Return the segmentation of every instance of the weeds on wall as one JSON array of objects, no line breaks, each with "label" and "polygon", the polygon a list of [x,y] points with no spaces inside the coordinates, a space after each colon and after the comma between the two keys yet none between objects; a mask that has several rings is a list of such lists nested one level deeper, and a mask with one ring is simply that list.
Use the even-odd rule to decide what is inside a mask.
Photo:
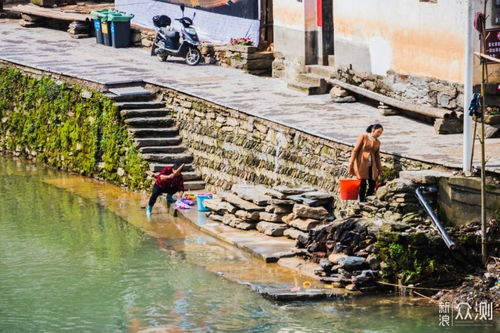
[{"label": "weeds on wall", "polygon": [[34,157],[38,160],[52,166],[84,175],[98,177],[135,189],[143,188],[149,186],[146,172],[149,166],[141,157],[137,148],[130,137],[117,109],[113,107],[113,101],[96,91],[45,78],[38,79],[24,74],[19,70],[7,68],[0,68],[0,146],[3,150],[28,157]]}]

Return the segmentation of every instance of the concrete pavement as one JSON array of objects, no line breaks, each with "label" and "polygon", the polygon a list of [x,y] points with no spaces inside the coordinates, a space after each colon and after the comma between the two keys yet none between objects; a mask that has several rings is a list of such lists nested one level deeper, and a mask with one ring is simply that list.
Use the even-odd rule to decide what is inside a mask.
[{"label": "concrete pavement", "polygon": [[[149,83],[177,90],[254,116],[263,118],[333,141],[352,145],[358,135],[362,133],[369,124],[377,122],[384,125],[385,131],[382,137],[382,151],[388,153],[417,160],[440,164],[448,167],[461,168],[462,152],[462,135],[435,135],[433,126],[400,116],[383,117],[376,108],[359,103],[347,104],[333,104],[328,95],[309,96],[287,89],[285,82],[278,79],[256,77],[235,69],[218,67],[211,65],[187,66],[179,58],[162,63],[149,55],[149,50],[137,48],[117,49],[95,44],[95,39],[72,39],[66,32],[41,28],[23,28],[14,21],[0,20],[0,59],[22,65],[75,77],[103,84],[111,82],[127,80],[142,80]],[[487,169],[500,174],[500,139],[488,139],[486,149]],[[479,147],[477,145],[475,163],[479,163]]]}]

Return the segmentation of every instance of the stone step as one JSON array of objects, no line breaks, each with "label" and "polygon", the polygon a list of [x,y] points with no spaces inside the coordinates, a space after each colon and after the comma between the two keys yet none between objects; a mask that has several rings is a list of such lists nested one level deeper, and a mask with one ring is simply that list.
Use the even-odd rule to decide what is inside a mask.
[{"label": "stone step", "polygon": [[157,109],[164,108],[165,104],[162,102],[147,101],[144,101],[140,102],[117,102],[113,104],[114,106],[119,108],[120,110],[129,109]]},{"label": "stone step", "polygon": [[145,128],[166,127],[170,127],[174,125],[174,120],[170,117],[147,117],[143,118],[131,118],[125,119],[125,123],[130,126],[136,128]]},{"label": "stone step", "polygon": [[135,141],[137,145],[139,148],[143,147],[164,146],[172,146],[179,145],[182,141],[182,139],[178,136],[174,136],[176,137],[160,138],[136,138]]},{"label": "stone step", "polygon": [[130,102],[147,101],[151,101],[155,99],[155,95],[153,93],[149,92],[149,94],[139,94],[133,95],[135,94],[117,95],[109,93],[105,95],[116,102]]},{"label": "stone step", "polygon": [[194,172],[184,172],[183,170],[182,174],[184,181],[203,181],[201,177],[197,173],[193,171]]},{"label": "stone step", "polygon": [[129,131],[132,133],[134,137],[139,138],[147,138],[154,137],[159,138],[174,137],[178,135],[178,129],[176,128],[129,128]]},{"label": "stone step", "polygon": [[289,89],[292,89],[306,94],[307,95],[316,95],[323,94],[325,93],[320,86],[318,86],[297,82],[291,82],[287,85]]},{"label": "stone step", "polygon": [[335,68],[331,66],[315,65],[310,65],[306,66],[309,73],[314,74],[320,76],[324,78],[330,78],[336,75],[336,73]]},{"label": "stone step", "polygon": [[310,73],[302,73],[304,74],[300,74],[296,77],[298,82],[314,86],[322,87],[322,86],[327,84],[324,78],[318,75]]},{"label": "stone step", "polygon": [[[149,163],[150,171],[157,173],[161,171],[164,168],[168,166],[171,167],[173,166],[173,163],[167,164],[169,163]],[[194,168],[193,165],[188,163],[187,165],[186,163],[183,169],[183,174],[186,172],[194,172]]]},{"label": "stone step", "polygon": [[205,188],[205,182],[202,180],[189,180],[191,181],[186,181],[184,182],[184,186],[186,190],[201,190]]},{"label": "stone step", "polygon": [[144,159],[149,162],[155,162],[168,164],[172,164],[176,162],[185,163],[192,163],[193,161],[193,157],[191,154],[185,153],[173,153],[169,154],[161,153],[144,153],[146,154],[141,154]]},{"label": "stone step", "polygon": [[113,99],[125,101],[144,100],[143,98],[149,99],[150,100],[154,98],[155,94],[141,86],[127,86],[123,87],[113,87],[108,89],[110,94],[114,95]]},{"label": "stone step", "polygon": [[145,154],[156,153],[165,153],[169,154],[176,153],[181,153],[185,151],[186,147],[182,145],[179,145],[175,146],[157,146],[141,147],[139,148],[141,153]]},{"label": "stone step", "polygon": [[169,115],[170,113],[171,112],[167,109],[161,108],[163,109],[127,109],[120,111],[120,115],[124,118],[126,119],[130,118],[153,117],[164,117]]},{"label": "stone step", "polygon": [[116,88],[131,87],[143,87],[144,83],[144,81],[140,80],[135,80],[131,79],[133,80],[123,80],[109,81],[104,84],[105,88],[108,90]]},{"label": "stone step", "polygon": [[[182,174],[184,181],[203,181],[203,179],[195,172],[194,171],[186,172],[183,171]],[[161,170],[157,170],[159,171],[156,171],[154,176],[156,177]]]}]

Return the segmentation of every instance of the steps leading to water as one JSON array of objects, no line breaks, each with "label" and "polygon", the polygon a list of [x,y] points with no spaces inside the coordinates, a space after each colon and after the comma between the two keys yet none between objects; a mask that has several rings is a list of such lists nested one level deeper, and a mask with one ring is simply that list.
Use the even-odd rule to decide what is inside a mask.
[{"label": "steps leading to water", "polygon": [[115,101],[114,106],[120,110],[120,114],[127,126],[129,131],[134,138],[135,143],[140,150],[142,157],[149,162],[150,169],[153,173],[157,173],[167,166],[172,166],[175,162],[186,163],[183,170],[184,184],[187,190],[199,190],[205,188],[205,183],[202,179],[196,172],[194,167],[191,163],[193,162],[193,156],[182,143],[182,139],[179,135],[178,129],[174,125],[174,121],[170,115],[170,111],[166,108],[163,102],[154,101],[155,95],[137,83],[131,83],[130,86],[122,84],[117,87],[110,87],[107,96],[111,98]]}]

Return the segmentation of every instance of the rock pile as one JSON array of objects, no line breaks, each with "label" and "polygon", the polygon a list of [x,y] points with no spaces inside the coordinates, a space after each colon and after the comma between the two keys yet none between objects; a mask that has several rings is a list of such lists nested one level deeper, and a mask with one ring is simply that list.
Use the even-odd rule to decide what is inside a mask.
[{"label": "rock pile", "polygon": [[[337,211],[336,215],[343,218],[352,215],[353,210],[365,217],[370,218],[378,218],[382,219],[388,223],[410,226],[430,223],[430,221],[421,205],[419,203],[415,193],[417,186],[433,184],[435,178],[431,180],[427,179],[417,179],[413,176],[421,172],[402,172],[402,177],[393,180],[378,189],[375,196],[368,197],[366,202],[359,205],[356,203]],[[435,203],[436,199],[435,195],[425,195],[431,205]]]},{"label": "rock pile", "polygon": [[232,186],[231,191],[218,193],[215,198],[204,201],[204,205],[212,211],[206,215],[213,220],[221,222],[235,228],[246,230],[255,229],[269,236],[285,236],[296,239],[300,236],[307,236],[306,232],[318,226],[334,219],[328,212],[332,210],[333,198],[331,194],[318,191],[314,187],[306,186],[294,188],[286,186],[277,186],[271,189],[261,185],[236,184]]},{"label": "rock pile", "polygon": [[487,267],[484,273],[471,279],[467,280],[459,287],[453,290],[447,292],[441,291],[434,295],[432,299],[442,302],[448,302],[456,305],[462,303],[470,304],[474,309],[478,309],[481,303],[491,306],[496,311],[500,311],[500,259],[496,258],[492,258]]},{"label": "rock pile", "polygon": [[346,218],[313,229],[306,237],[301,236],[298,240],[297,247],[304,249],[302,253],[321,266],[315,273],[319,276],[321,281],[332,283],[333,287],[344,287],[350,290],[370,291],[379,288],[376,282],[379,272],[380,264],[375,254],[380,249],[376,242],[376,233],[378,229],[373,227],[371,222],[362,218]]},{"label": "rock pile", "polygon": [[330,96],[333,102],[338,103],[352,103],[356,102],[356,98],[354,96],[350,95],[348,91],[339,86],[333,86],[330,91]]}]

